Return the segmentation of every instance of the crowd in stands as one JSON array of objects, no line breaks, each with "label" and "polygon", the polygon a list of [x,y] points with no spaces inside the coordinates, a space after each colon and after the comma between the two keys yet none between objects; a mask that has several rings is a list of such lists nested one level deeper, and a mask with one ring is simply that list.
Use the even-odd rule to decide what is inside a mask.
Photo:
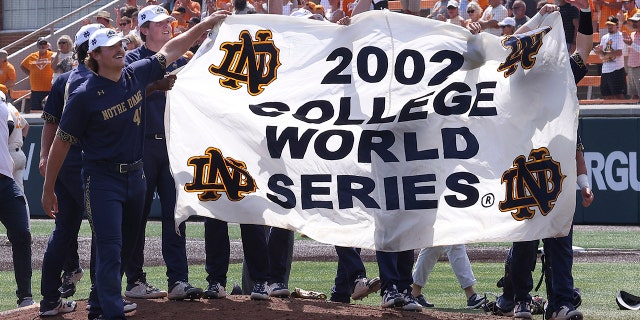
[{"label": "crowd in stands", "polygon": [[[69,94],[65,89],[65,84],[91,77],[92,64],[85,65],[84,58],[99,50],[88,41],[95,38],[98,43],[112,31],[121,39],[127,65],[140,66],[135,61],[158,56],[175,37],[188,36],[193,44],[175,63],[174,68],[186,64],[206,38],[207,33],[190,31],[220,10],[234,14],[278,14],[319,20],[331,23],[348,24],[350,16],[369,10],[387,8],[387,0],[286,0],[272,9],[265,0],[206,1],[178,0],[164,2],[127,0],[111,12],[101,11],[86,21],[74,40],[68,35],[59,36],[55,51],[46,38],[37,39],[37,50],[26,57],[19,66],[30,78],[31,102],[23,113],[44,109],[43,118],[53,129],[43,131],[43,152],[40,162],[41,173],[49,178],[47,162],[57,126]],[[121,261],[127,277],[126,297],[132,299],[158,298],[167,297],[172,300],[195,299],[217,299],[226,297],[226,274],[229,262],[229,242],[226,222],[208,218],[205,223],[206,253],[207,288],[198,288],[189,284],[185,247],[185,226],[181,226],[181,235],[175,235],[173,213],[175,202],[175,189],[168,166],[163,123],[165,91],[171,89],[175,76],[169,76],[150,83],[147,89],[147,104],[155,104],[147,118],[155,117],[159,122],[153,123],[149,120],[145,134],[145,148],[157,144],[152,150],[144,150],[144,171],[147,176],[147,192],[139,207],[146,212],[140,214],[143,220],[135,243],[129,243],[132,257],[123,257]],[[473,287],[476,283],[464,245],[422,249],[414,267],[414,251],[392,252],[376,252],[381,278],[367,276],[357,248],[336,247],[338,267],[330,301],[348,303],[380,290],[383,307],[394,307],[414,311],[433,306],[422,293],[435,262],[445,252],[465,294],[466,308],[479,308],[488,301],[476,293]],[[591,4],[592,27],[600,32],[600,42],[593,51],[602,59],[602,94],[605,99],[638,98],[640,88],[640,35],[636,33],[640,16],[636,3],[630,1],[594,0]],[[275,297],[289,297],[291,293],[288,287],[293,234],[290,230],[253,225],[242,225],[241,230],[247,269],[251,284],[241,290],[256,300],[266,300]],[[524,0],[442,0],[435,3],[426,17],[468,28],[476,26],[475,32],[485,32],[500,36],[511,36],[545,10],[546,1]],[[167,267],[167,291],[148,283],[143,268],[144,228],[150,209],[153,193],[157,189],[161,193],[163,217],[163,254]],[[65,299],[75,294],[75,284],[84,276],[75,253],[55,267],[56,279],[52,282],[60,294],[47,292],[41,304],[41,315],[48,316],[76,310],[75,302]],[[574,53],[579,32],[580,9],[568,1],[556,0],[563,19],[568,52]],[[15,82],[15,71],[6,59],[7,53],[0,50],[0,84],[5,102],[10,103],[10,92]],[[420,0],[401,0],[403,14],[419,15],[422,9]],[[19,282],[18,307],[34,304],[30,290]],[[77,227],[74,233],[63,234],[54,232],[52,238],[63,237],[67,247],[77,248]],[[23,250],[29,232],[22,232],[10,237],[15,250]],[[117,305],[122,307],[122,314],[136,310],[135,302],[118,298]],[[30,267],[19,268],[16,261],[16,278],[22,280],[31,277]],[[72,229],[62,219],[57,222],[56,230]],[[117,258],[100,256],[95,264],[104,265],[106,260]],[[101,309],[91,309],[96,319],[104,315]],[[81,192],[81,183],[78,176],[73,187]],[[0,170],[0,182],[4,184],[6,173]],[[141,168],[135,163],[129,163],[133,171]],[[43,263],[43,288],[45,269],[52,263]],[[20,203],[11,203],[22,214]],[[73,201],[59,196],[57,202]],[[108,47],[106,41],[97,48]]]}]

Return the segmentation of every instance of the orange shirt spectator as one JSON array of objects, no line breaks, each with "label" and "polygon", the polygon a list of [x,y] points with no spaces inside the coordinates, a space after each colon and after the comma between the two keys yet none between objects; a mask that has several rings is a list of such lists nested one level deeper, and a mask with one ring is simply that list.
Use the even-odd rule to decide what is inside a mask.
[{"label": "orange shirt spectator", "polygon": [[[8,55],[7,51],[3,50],[0,50],[0,83],[6,87],[8,91],[11,91],[15,83],[16,79],[16,74],[14,66],[10,63],[9,63],[7,59]],[[9,97],[8,93],[6,97]]]},{"label": "orange shirt spectator", "polygon": [[30,109],[38,110],[42,110],[41,102],[48,94],[52,85],[53,70],[51,67],[52,60],[54,52],[48,49],[50,44],[43,38],[39,38],[37,42],[38,51],[30,54],[21,63],[20,67],[23,72],[29,76],[31,92],[29,109],[25,108],[24,113],[29,113]]},{"label": "orange shirt spectator", "polygon": [[635,7],[635,3],[631,1],[623,1],[623,6],[626,10],[622,18],[623,23],[622,28],[621,27],[623,33],[625,33],[629,34],[634,31],[635,31],[631,26],[631,21],[627,21],[629,20],[629,18],[633,17],[636,13],[640,12],[640,9],[639,9]]},{"label": "orange shirt spectator", "polygon": [[174,7],[173,5],[174,10],[179,7],[184,7],[186,10],[184,20],[187,21],[192,17],[196,17],[200,18],[201,12],[201,8],[199,3],[195,1],[191,0],[176,0]]},{"label": "orange shirt spectator", "polygon": [[598,28],[601,36],[609,32],[606,23],[609,16],[617,16],[618,12],[622,9],[622,3],[615,0],[594,0],[594,5],[597,12],[598,10],[600,15],[599,18]]},{"label": "orange shirt spectator", "polygon": [[355,0],[343,0],[342,5],[342,9],[345,13],[347,16],[351,16],[353,9],[355,6]]},{"label": "orange shirt spectator", "polygon": [[173,36],[177,36],[178,34],[182,33],[188,29],[188,24],[186,18],[185,20],[186,14],[186,9],[183,7],[176,7],[178,8],[174,8],[174,10],[171,14],[171,16],[176,19],[175,20],[171,22]]},{"label": "orange shirt spectator", "polygon": [[51,87],[51,82],[53,75],[53,71],[51,67],[51,63],[54,52],[47,49],[44,52],[40,51],[32,53],[25,58],[21,63],[21,67],[25,68],[29,71],[24,71],[29,75],[31,91],[50,91]]},{"label": "orange shirt spectator", "polygon": [[489,0],[477,0],[476,2],[478,3],[483,10],[483,11],[486,10],[489,5]]}]

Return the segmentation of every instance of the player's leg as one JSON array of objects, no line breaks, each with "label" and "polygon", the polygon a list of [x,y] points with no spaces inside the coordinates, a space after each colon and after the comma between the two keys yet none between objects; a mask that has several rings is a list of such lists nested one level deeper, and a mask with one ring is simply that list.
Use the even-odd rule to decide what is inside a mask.
[{"label": "player's leg", "polygon": [[225,288],[227,285],[227,275],[230,259],[230,242],[228,232],[228,227],[227,222],[212,218],[205,218],[204,224],[205,236],[205,269],[207,273],[207,278],[208,286],[203,295],[204,298],[211,299],[225,298],[226,294]]},{"label": "player's leg", "polygon": [[144,147],[144,172],[146,183],[146,190],[143,196],[144,202],[141,209],[142,219],[137,232],[138,237],[131,243],[127,243],[127,247],[131,249],[131,256],[124,268],[127,280],[125,296],[131,298],[141,298],[145,299],[152,298],[161,298],[167,296],[167,292],[158,288],[147,282],[146,275],[143,270],[144,260],[145,233],[148,218],[150,213],[157,182],[159,167],[153,148]]},{"label": "player's leg", "polygon": [[532,270],[534,269],[537,257],[537,252],[538,240],[533,241],[514,242],[512,250],[511,270],[517,272],[512,272],[511,276],[514,293],[515,308],[514,311],[514,318],[519,319],[531,319],[531,314],[529,307],[531,300],[530,292],[533,288]]},{"label": "player's leg", "polygon": [[294,235],[293,231],[285,229],[273,227],[267,227],[269,230],[268,242],[269,264],[270,271],[269,272],[269,295],[276,297],[287,297],[291,294],[288,288],[288,282],[292,260],[293,248],[293,241]]},{"label": "player's leg", "polygon": [[473,273],[469,258],[468,257],[465,245],[460,244],[458,245],[453,245],[448,247],[446,251],[450,265],[461,287],[465,292],[467,300],[467,308],[473,309],[478,308],[487,301],[484,296],[478,296],[473,287],[477,282]]},{"label": "player's leg", "polygon": [[404,297],[398,292],[398,285],[400,280],[400,276],[398,272],[398,256],[397,252],[390,252],[376,251],[376,256],[381,282],[381,291],[382,301],[381,305],[383,308],[396,307],[402,307],[405,303]]},{"label": "player's leg", "polygon": [[433,270],[439,258],[446,250],[446,246],[436,246],[434,247],[424,248],[420,250],[413,269],[412,275],[413,279],[412,288],[412,294],[420,304],[424,307],[435,307],[432,303],[428,302],[421,291],[427,284],[429,276]]},{"label": "player's leg", "polygon": [[269,277],[269,260],[266,233],[263,225],[241,224],[241,234],[245,260],[249,274],[254,283],[251,294],[251,299],[258,300],[268,300],[267,282]]},{"label": "player's leg", "polygon": [[101,172],[105,169],[85,168],[83,173],[84,177],[85,198],[87,213],[95,235],[96,255],[95,293],[97,294],[97,299],[91,301],[92,312],[100,311],[103,317],[108,319],[117,318],[124,318],[124,307],[121,295],[121,282],[123,234],[122,228],[123,224],[124,207],[127,199],[127,176],[112,172]]},{"label": "player's leg", "polygon": [[31,235],[28,224],[25,199],[13,179],[0,174],[0,202],[3,208],[0,212],[0,221],[5,227],[7,231],[7,237],[11,243],[12,249],[14,271],[17,287],[16,294],[18,298],[18,306],[22,305],[33,304],[31,288],[32,267],[31,266]]}]

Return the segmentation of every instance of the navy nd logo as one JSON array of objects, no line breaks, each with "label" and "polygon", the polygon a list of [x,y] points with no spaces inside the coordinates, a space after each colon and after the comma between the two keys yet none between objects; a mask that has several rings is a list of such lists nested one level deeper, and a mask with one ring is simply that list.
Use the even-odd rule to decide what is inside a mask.
[{"label": "navy nd logo", "polygon": [[499,65],[498,72],[505,72],[504,77],[506,78],[516,72],[519,64],[526,70],[530,69],[535,65],[536,59],[535,57],[543,44],[543,37],[553,28],[549,27],[545,27],[545,28],[519,35],[508,36],[502,40],[503,47],[507,49],[511,48],[511,52],[507,57],[504,62]]},{"label": "navy nd logo", "polygon": [[216,148],[210,147],[206,150],[206,156],[197,156],[189,158],[187,162],[189,166],[194,166],[194,177],[192,182],[185,184],[184,189],[188,192],[201,192],[198,196],[199,200],[204,201],[216,201],[221,197],[220,193],[226,193],[228,199],[232,201],[238,201],[243,199],[246,194],[254,192],[257,188],[255,181],[247,170],[245,163],[231,158],[224,158],[220,150]]},{"label": "navy nd logo", "polygon": [[221,44],[221,49],[226,52],[222,62],[219,66],[212,65],[208,68],[210,73],[224,77],[218,81],[224,87],[236,90],[240,88],[242,83],[246,84],[249,95],[256,96],[263,92],[265,86],[274,81],[277,77],[277,69],[281,64],[279,60],[279,50],[271,39],[272,35],[271,30],[260,30],[256,32],[256,40],[254,41],[247,30],[243,30],[239,36],[239,42],[225,42]]},{"label": "navy nd logo", "polygon": [[544,217],[550,212],[562,190],[562,182],[566,176],[562,174],[560,163],[553,160],[549,153],[548,149],[543,147],[531,151],[527,162],[524,155],[518,156],[513,162],[513,167],[504,172],[502,176],[502,180],[506,185],[506,189],[505,200],[499,203],[499,211],[506,212],[514,210],[516,211],[511,213],[514,219],[520,221],[527,219],[532,219],[535,213],[532,208],[537,206]]}]

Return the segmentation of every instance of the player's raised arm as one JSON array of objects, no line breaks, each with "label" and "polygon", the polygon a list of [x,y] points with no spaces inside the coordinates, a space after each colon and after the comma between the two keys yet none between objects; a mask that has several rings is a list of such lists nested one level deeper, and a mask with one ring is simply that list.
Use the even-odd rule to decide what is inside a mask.
[{"label": "player's raised arm", "polygon": [[587,61],[589,55],[593,45],[593,32],[592,17],[589,0],[566,0],[566,1],[580,10],[579,21],[576,42],[576,48],[575,52],[579,54],[583,61]]},{"label": "player's raised arm", "polygon": [[166,63],[167,65],[173,62],[183,55],[203,33],[212,28],[217,24],[222,22],[230,12],[221,10],[209,16],[199,23],[190,29],[172,39],[163,46],[158,53],[162,54],[166,59]]}]

